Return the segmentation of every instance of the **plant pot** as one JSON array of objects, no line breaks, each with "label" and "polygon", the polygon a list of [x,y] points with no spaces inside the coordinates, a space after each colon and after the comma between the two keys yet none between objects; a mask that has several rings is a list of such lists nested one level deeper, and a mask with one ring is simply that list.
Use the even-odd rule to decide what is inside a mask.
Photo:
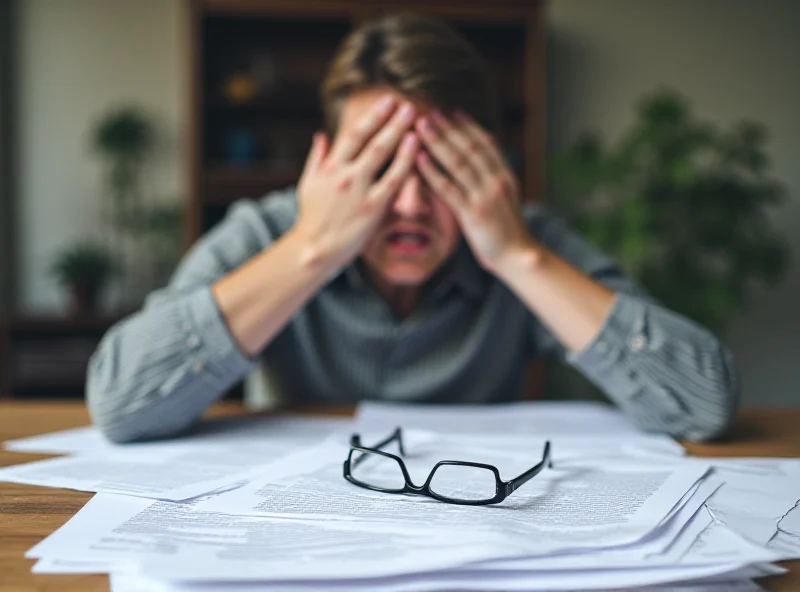
[{"label": "plant pot", "polygon": [[96,315],[98,311],[97,303],[100,290],[100,286],[96,283],[90,282],[76,282],[71,284],[69,289],[70,295],[70,312],[76,316],[85,316]]}]

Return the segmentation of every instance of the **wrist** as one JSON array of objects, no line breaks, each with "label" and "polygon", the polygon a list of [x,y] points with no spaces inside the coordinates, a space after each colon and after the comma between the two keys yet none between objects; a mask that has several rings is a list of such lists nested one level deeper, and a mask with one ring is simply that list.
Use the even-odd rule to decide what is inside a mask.
[{"label": "wrist", "polygon": [[294,226],[284,237],[285,241],[295,255],[295,258],[301,269],[326,276],[331,276],[338,272],[346,263],[336,250],[319,238],[305,232],[300,227]]},{"label": "wrist", "polygon": [[543,246],[528,236],[524,241],[508,247],[497,259],[492,267],[495,274],[499,279],[507,284],[513,283],[515,278],[519,278],[521,274],[528,274],[536,272],[545,266],[549,253]]}]

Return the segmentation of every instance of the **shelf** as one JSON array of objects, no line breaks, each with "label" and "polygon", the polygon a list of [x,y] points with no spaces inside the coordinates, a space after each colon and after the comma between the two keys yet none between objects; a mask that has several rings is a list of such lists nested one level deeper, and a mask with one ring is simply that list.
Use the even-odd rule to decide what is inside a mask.
[{"label": "shelf", "polygon": [[5,322],[7,329],[18,334],[38,333],[57,334],[61,335],[88,332],[102,332],[124,316],[123,315],[105,316],[88,316],[84,317],[74,316],[42,315],[44,316],[22,316],[9,319]]},{"label": "shelf", "polygon": [[296,184],[302,172],[300,165],[294,166],[281,166],[264,164],[249,166],[238,166],[219,163],[207,166],[204,178],[204,185],[206,201],[213,204],[224,205],[243,197],[257,198],[272,190],[284,188]]},{"label": "shelf", "polygon": [[306,119],[316,121],[321,119],[322,113],[320,106],[315,100],[310,100],[309,97],[291,100],[287,99],[258,99],[248,103],[240,104],[231,103],[222,99],[208,101],[205,106],[205,112],[215,117],[228,115],[233,116],[272,116],[284,118]]},{"label": "shelf", "polygon": [[[297,184],[313,133],[323,122],[319,88],[337,46],[354,25],[390,10],[429,13],[450,21],[484,56],[496,87],[499,106],[499,140],[509,153],[524,187],[530,187],[537,202],[542,179],[544,124],[544,61],[537,56],[544,48],[542,0],[497,0],[489,4],[480,0],[247,0],[195,0],[194,24],[191,31],[192,113],[190,140],[192,147],[192,182],[190,240],[195,240],[225,217],[230,204],[241,198],[259,199],[270,192]],[[230,103],[231,75],[252,76],[256,94],[244,104]],[[235,164],[235,155],[247,155],[253,164]]]},{"label": "shelf", "polygon": [[3,353],[0,358],[0,396],[29,397],[53,396],[66,397],[82,397],[84,390],[87,364],[103,335],[122,315],[76,317],[47,315],[43,316],[23,316],[7,318],[2,324],[3,329],[0,333],[0,349]]}]

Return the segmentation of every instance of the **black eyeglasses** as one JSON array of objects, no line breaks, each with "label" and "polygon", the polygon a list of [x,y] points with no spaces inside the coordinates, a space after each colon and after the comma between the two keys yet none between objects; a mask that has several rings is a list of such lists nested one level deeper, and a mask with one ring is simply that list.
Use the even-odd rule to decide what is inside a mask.
[{"label": "black eyeglasses", "polygon": [[552,468],[550,454],[551,446],[549,441],[545,442],[542,460],[534,466],[510,481],[502,481],[498,469],[492,465],[465,461],[445,460],[437,463],[422,486],[414,485],[404,462],[399,456],[380,450],[396,440],[401,455],[405,456],[401,428],[398,427],[389,437],[371,447],[362,446],[358,433],[351,436],[350,451],[343,467],[345,479],[358,486],[371,490],[388,493],[425,495],[444,502],[466,505],[486,505],[502,502],[513,492],[543,470],[545,466]]}]

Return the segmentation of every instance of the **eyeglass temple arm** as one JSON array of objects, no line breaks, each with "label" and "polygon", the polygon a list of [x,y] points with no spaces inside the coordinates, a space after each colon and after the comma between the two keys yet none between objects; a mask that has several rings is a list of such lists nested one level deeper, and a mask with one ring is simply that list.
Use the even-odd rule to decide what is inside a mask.
[{"label": "eyeglass temple arm", "polygon": [[371,446],[362,446],[360,439],[360,435],[353,435],[350,442],[354,445],[365,448],[369,448],[378,450],[386,446],[396,439],[401,456],[405,456],[405,454],[402,436],[402,429],[398,426],[392,433],[392,434],[383,440]]},{"label": "eyeglass temple arm", "polygon": [[534,466],[507,483],[507,495],[514,491],[536,475],[546,466],[552,469],[552,462],[550,456],[551,445],[549,441],[546,441],[544,447],[542,460]]}]

